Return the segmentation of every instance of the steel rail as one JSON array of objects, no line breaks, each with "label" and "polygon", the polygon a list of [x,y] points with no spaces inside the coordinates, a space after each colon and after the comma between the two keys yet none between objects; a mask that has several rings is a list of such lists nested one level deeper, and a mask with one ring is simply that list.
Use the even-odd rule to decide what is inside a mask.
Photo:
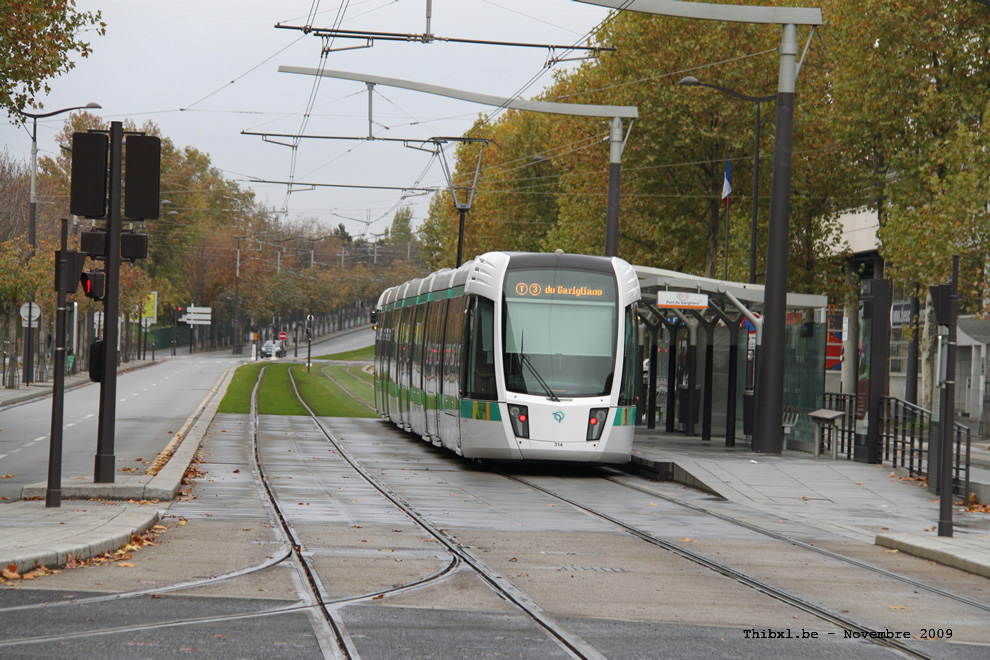
[{"label": "steel rail", "polygon": [[380,493],[419,525],[429,534],[476,572],[481,579],[500,595],[518,608],[538,625],[564,650],[574,658],[604,660],[604,656],[592,646],[552,618],[527,595],[503,576],[486,567],[483,563],[461,547],[440,528],[430,522],[411,505],[367,470],[346,450],[328,425],[315,415],[299,393],[290,371],[290,380],[300,403],[308,410],[311,417],[342,458],[364,479]]},{"label": "steel rail", "polygon": [[682,501],[675,498],[638,485],[625,483],[614,476],[604,478],[619,485],[715,518],[757,533],[795,546],[903,583],[990,613],[990,604],[980,602],[914,579],[870,564],[761,527],[757,525],[736,519],[724,514],[709,510],[701,506]]},{"label": "steel rail", "polygon": [[[619,527],[634,536],[726,577],[733,579],[770,597],[817,617],[841,628],[867,634],[875,632],[873,629],[761,580],[671,542],[659,538],[647,532],[560,494],[521,478],[498,469],[494,470],[508,479],[515,481]],[[883,646],[915,658],[932,659],[932,656],[913,649],[893,639],[866,637],[866,641]]]}]

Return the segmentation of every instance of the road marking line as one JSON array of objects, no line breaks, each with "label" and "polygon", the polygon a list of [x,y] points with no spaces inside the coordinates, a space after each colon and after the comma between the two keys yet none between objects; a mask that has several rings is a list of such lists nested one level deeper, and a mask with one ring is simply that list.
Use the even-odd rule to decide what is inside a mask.
[{"label": "road marking line", "polygon": [[1,459],[7,456],[7,454],[0,454],[0,459]]},{"label": "road marking line", "polygon": [[65,427],[66,428],[74,426],[77,423],[75,422],[71,422],[73,423],[66,424]]},{"label": "road marking line", "polygon": [[95,414],[91,413],[82,418],[83,420],[88,419],[94,416],[94,415]]},{"label": "road marking line", "polygon": [[[32,440],[31,442],[37,442],[43,440],[47,437],[47,435],[43,435]],[[28,445],[24,445],[26,446],[30,446],[30,442]]]}]

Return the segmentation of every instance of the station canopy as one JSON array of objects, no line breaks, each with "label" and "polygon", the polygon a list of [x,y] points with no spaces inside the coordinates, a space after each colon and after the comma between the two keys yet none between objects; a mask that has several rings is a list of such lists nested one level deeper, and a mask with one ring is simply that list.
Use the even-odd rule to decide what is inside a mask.
[{"label": "station canopy", "polygon": [[[638,265],[634,265],[634,270],[638,276],[644,302],[655,306],[659,296],[664,296],[663,292],[676,292],[692,294],[704,294],[708,296],[708,304],[724,312],[737,310],[743,312],[762,314],[766,286],[759,284],[742,283],[702,277],[679,272]],[[788,292],[786,299],[786,309],[792,311],[815,309],[825,309],[828,304],[828,297],[824,295],[802,294]]]}]

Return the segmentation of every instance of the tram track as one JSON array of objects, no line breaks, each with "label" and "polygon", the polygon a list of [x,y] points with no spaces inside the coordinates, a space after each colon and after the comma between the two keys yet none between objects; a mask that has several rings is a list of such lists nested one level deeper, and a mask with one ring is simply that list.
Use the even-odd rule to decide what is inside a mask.
[{"label": "tram track", "polygon": [[513,585],[508,578],[484,565],[478,558],[464,548],[444,530],[430,521],[388,486],[360,464],[341,443],[331,428],[312,411],[300,395],[290,371],[290,379],[299,402],[308,410],[311,418],[343,460],[369,484],[433,538],[437,540],[451,555],[467,566],[496,593],[530,619],[567,653],[572,657],[586,659],[604,659],[603,655],[592,646],[555,620],[524,592]]},{"label": "tram track", "polygon": [[256,394],[263,374],[262,370],[251,394],[250,437],[254,483],[280,544],[279,549],[263,562],[220,575],[151,588],[104,595],[48,601],[0,608],[0,614],[76,606],[85,606],[144,597],[157,598],[165,594],[209,587],[228,581],[253,575],[293,559],[297,561],[300,569],[307,573],[307,582],[311,587],[310,597],[282,606],[255,611],[239,612],[214,616],[182,618],[81,631],[0,640],[0,649],[69,641],[111,635],[118,635],[195,625],[213,624],[319,610],[328,621],[334,621],[333,638],[339,647],[330,650],[333,657],[352,658],[359,657],[342,626],[334,618],[332,612],[335,607],[401,593],[430,584],[449,575],[461,565],[460,559],[454,556],[449,563],[424,578],[390,588],[342,598],[332,598],[327,595],[310,563],[297,533],[286,517],[277,496],[269,488],[258,447]]},{"label": "tram track", "polygon": [[960,603],[990,613],[990,604],[977,601],[915,579],[873,565],[785,535],[682,500],[659,493],[655,490],[628,483],[613,475],[604,478],[610,482],[690,510],[703,514],[756,533],[867,571],[886,578],[891,579],[938,596],[954,600]]},{"label": "tram track", "polygon": [[[608,514],[521,477],[496,469],[500,475],[614,525],[633,536],[744,585],[843,629],[862,634],[867,641],[914,658],[934,658],[927,653],[911,648],[895,639],[889,639],[873,636],[879,632],[870,627],[842,614],[816,604],[768,582],[655,535]],[[715,515],[721,520],[734,523],[758,533],[767,532],[767,535],[782,541],[792,542],[799,547],[813,549],[811,545],[720,515]],[[871,568],[868,564],[843,557],[829,551],[821,551],[826,555],[838,559],[847,559],[849,563],[862,568]],[[954,600],[986,610],[986,605],[957,596]],[[896,578],[897,574],[877,568],[875,573]],[[951,597],[951,593],[932,587],[931,592]],[[904,582],[916,586],[924,585],[905,577]],[[709,513],[702,508],[684,504],[689,508],[704,513]],[[658,494],[646,489],[635,489],[653,496]],[[663,497],[675,504],[682,504],[675,499]]]},{"label": "tram track", "polygon": [[[765,581],[647,532],[609,515],[521,478],[496,469],[502,476],[534,489],[617,526],[630,534],[731,579],[843,629],[862,634],[872,643],[911,657],[926,658],[932,657],[924,652],[911,648],[897,640],[870,636],[878,631],[849,617],[816,604]],[[927,592],[990,613],[989,605],[934,586],[813,545],[732,517],[658,493],[650,489],[623,482],[615,476],[607,476],[606,480],[616,484],[651,496],[788,544]],[[324,375],[336,383],[336,379],[324,371]]]}]

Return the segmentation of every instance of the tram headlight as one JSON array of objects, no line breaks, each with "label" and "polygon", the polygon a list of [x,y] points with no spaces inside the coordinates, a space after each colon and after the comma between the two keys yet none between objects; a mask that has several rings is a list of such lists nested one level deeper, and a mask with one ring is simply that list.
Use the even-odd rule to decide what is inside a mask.
[{"label": "tram headlight", "polygon": [[586,439],[589,441],[595,441],[599,440],[604,429],[608,413],[608,408],[597,408],[590,410]]},{"label": "tram headlight", "polygon": [[529,424],[528,407],[514,404],[508,405],[509,416],[515,437],[525,438],[529,439]]}]

